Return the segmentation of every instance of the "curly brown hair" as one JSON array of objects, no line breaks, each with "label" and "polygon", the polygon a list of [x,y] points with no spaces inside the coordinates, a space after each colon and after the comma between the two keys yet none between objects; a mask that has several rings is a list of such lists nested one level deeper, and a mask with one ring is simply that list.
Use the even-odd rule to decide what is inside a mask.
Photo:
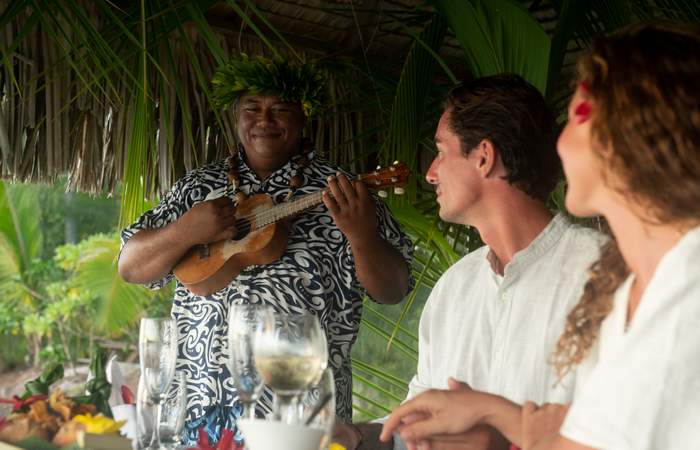
[{"label": "curly brown hair", "polygon": [[[593,105],[591,128],[593,150],[603,163],[605,182],[633,203],[644,208],[652,223],[697,223],[700,219],[700,92],[697,86],[700,74],[700,31],[695,26],[665,22],[636,24],[611,35],[595,40],[590,52],[579,61],[577,83],[583,83]],[[593,264],[581,299],[568,316],[565,330],[554,351],[552,361],[560,378],[585,358],[598,337],[601,324],[612,308],[613,293],[630,273],[613,238],[603,249],[599,260]]]}]

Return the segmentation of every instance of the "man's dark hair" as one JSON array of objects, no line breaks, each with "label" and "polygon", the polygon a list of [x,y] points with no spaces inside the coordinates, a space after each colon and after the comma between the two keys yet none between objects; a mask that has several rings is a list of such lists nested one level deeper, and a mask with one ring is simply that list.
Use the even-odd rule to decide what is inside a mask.
[{"label": "man's dark hair", "polygon": [[466,155],[484,139],[491,140],[507,171],[506,180],[533,198],[545,201],[561,175],[561,164],[555,149],[554,121],[542,95],[536,88],[519,76],[510,74],[478,78],[464,82],[450,91],[444,105],[450,114],[448,123],[450,130],[459,137],[462,152]]}]

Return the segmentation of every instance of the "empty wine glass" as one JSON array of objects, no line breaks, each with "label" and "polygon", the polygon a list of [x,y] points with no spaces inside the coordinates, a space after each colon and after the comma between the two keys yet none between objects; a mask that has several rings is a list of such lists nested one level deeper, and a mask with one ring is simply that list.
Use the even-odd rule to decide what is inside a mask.
[{"label": "empty wine glass", "polygon": [[300,418],[299,396],[318,382],[327,364],[327,346],[325,336],[316,317],[312,315],[288,315],[277,313],[272,313],[265,316],[261,325],[256,334],[254,345],[254,358],[256,367],[266,384],[275,392],[277,399],[276,419],[291,424],[298,423]]},{"label": "empty wine glass", "polygon": [[[143,318],[140,323],[139,346],[140,364],[147,394],[156,407],[156,418],[155,423],[159,425],[162,409],[162,404],[165,399],[175,371],[177,353],[178,333],[176,320],[167,318]],[[160,432],[160,427],[154,426],[153,438],[151,444],[152,448],[161,449]]]},{"label": "empty wine glass", "polygon": [[138,384],[136,399],[136,449],[147,449],[152,441],[154,433],[155,406],[148,394],[146,387],[145,377],[141,373]]},{"label": "empty wine glass", "polygon": [[263,390],[263,381],[256,369],[253,357],[253,342],[255,333],[262,323],[264,316],[272,312],[269,308],[261,305],[243,304],[232,304],[229,312],[228,329],[229,352],[228,365],[238,397],[244,407],[243,418],[255,418],[254,406]]},{"label": "empty wine glass", "polygon": [[323,430],[324,436],[320,446],[321,449],[328,449],[331,442],[333,428],[335,420],[335,383],[332,370],[329,366],[323,372],[319,382],[306,392],[302,399],[302,405],[303,412],[302,416],[304,425],[313,428],[317,428]]},{"label": "empty wine glass", "polygon": [[180,443],[184,427],[184,423],[187,404],[187,381],[186,372],[181,370],[176,372],[169,390],[163,403],[159,426],[160,430],[161,441],[164,446],[169,449],[176,449],[181,448]]}]

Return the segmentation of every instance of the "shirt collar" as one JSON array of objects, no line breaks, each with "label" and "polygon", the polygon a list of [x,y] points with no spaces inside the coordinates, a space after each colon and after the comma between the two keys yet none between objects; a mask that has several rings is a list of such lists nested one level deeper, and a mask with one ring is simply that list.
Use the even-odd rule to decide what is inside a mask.
[{"label": "shirt collar", "polygon": [[290,160],[284,165],[269,175],[266,180],[260,180],[255,171],[247,164],[245,156],[245,148],[239,143],[236,147],[236,152],[229,158],[233,158],[238,172],[240,176],[248,178],[254,184],[259,185],[272,178],[278,175],[286,174],[290,174],[301,159],[305,156],[310,160],[313,161],[315,152],[314,150],[308,151],[306,154],[298,153],[292,156]]},{"label": "shirt collar", "polygon": [[[534,240],[525,248],[515,253],[512,259],[504,268],[504,276],[510,275],[511,276],[520,272],[520,267],[526,267],[539,258],[555,245],[563,235],[568,228],[572,225],[569,219],[562,213],[558,213],[552,219]],[[496,272],[493,268],[501,263],[493,252],[489,247],[486,258],[492,271]]]}]

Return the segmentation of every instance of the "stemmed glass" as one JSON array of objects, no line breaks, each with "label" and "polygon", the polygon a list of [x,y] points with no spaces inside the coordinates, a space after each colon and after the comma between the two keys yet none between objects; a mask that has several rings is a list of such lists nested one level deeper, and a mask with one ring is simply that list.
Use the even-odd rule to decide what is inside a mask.
[{"label": "stemmed glass", "polygon": [[262,305],[242,304],[233,304],[230,309],[228,321],[228,334],[229,352],[228,365],[238,397],[244,407],[243,418],[255,418],[255,411],[254,406],[263,390],[263,382],[256,369],[253,357],[253,342],[255,333],[262,323],[265,316],[272,313],[271,309]]},{"label": "stemmed glass", "polygon": [[180,444],[184,427],[187,403],[187,377],[186,372],[182,370],[177,370],[173,378],[173,381],[166,396],[166,400],[162,403],[161,420],[159,425],[161,440],[164,446],[169,449],[176,449],[183,448]]},{"label": "stemmed glass", "polygon": [[[178,333],[176,320],[167,318],[142,318],[140,324],[139,344],[140,366],[147,394],[156,407],[156,413],[155,424],[161,424],[162,405],[165,400],[174,375],[177,355]],[[153,426],[153,436],[150,448],[161,449],[160,426]]]},{"label": "stemmed glass", "polygon": [[254,343],[254,358],[257,369],[265,382],[277,395],[278,407],[275,418],[291,425],[299,422],[301,413],[299,406],[299,399],[302,394],[318,382],[327,364],[327,345],[325,336],[316,317],[312,315],[289,315],[277,313],[272,313],[265,316],[261,326],[257,331]]},{"label": "stemmed glass", "polygon": [[324,436],[319,449],[328,449],[331,442],[333,428],[335,421],[335,384],[332,370],[329,366],[323,372],[319,382],[308,391],[302,398],[303,412],[302,416],[304,425],[313,428],[323,429]]},{"label": "stemmed glass", "polygon": [[142,372],[139,379],[136,400],[136,436],[137,442],[136,449],[140,450],[148,448],[153,438],[154,430],[155,409],[152,401],[147,392],[145,378]]}]

